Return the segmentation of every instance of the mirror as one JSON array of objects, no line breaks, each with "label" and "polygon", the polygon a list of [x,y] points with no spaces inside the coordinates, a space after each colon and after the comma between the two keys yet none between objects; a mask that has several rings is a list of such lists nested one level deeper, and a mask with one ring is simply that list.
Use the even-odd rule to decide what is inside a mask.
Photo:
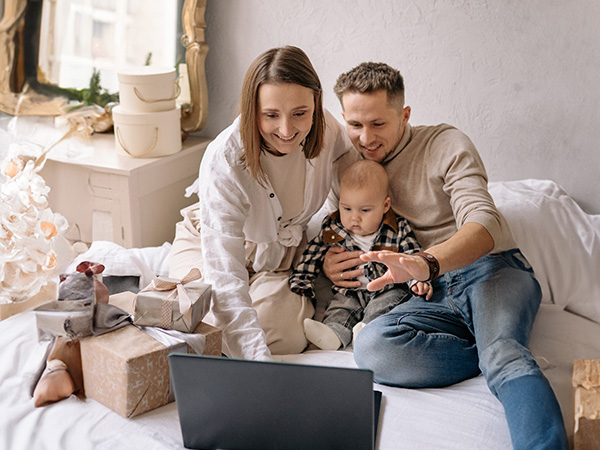
[{"label": "mirror", "polygon": [[185,0],[182,12],[182,24],[183,30],[182,43],[186,50],[185,55],[191,100],[188,108],[182,108],[182,131],[190,132],[202,129],[206,123],[208,108],[208,98],[205,68],[205,60],[209,48],[205,41],[205,31],[206,25],[205,18],[206,0]]},{"label": "mirror", "polygon": [[[149,7],[147,2],[132,0],[74,0],[67,11],[64,5],[67,0],[0,0],[0,67],[6,68],[0,74],[0,110],[11,115],[49,116],[64,114],[72,103],[74,90],[89,86],[91,66],[100,74],[102,88],[110,92],[117,92],[115,67],[131,64],[141,65],[151,60],[153,65],[174,66],[178,59],[182,62],[179,82],[183,92],[189,92],[189,103],[182,104],[182,131],[187,133],[199,130],[205,126],[207,113],[207,91],[204,65],[208,49],[204,33],[206,0],[163,0],[169,10],[158,11],[158,2]],[[175,4],[181,9],[181,55],[176,55],[176,37],[168,39],[156,32],[157,26],[151,26],[150,15],[158,17],[162,28],[164,23],[172,22],[171,36],[177,36],[178,13]],[[167,51],[152,46],[150,39],[138,39],[149,35],[159,42],[174,42]],[[140,18],[142,28],[136,29],[132,24],[133,18]],[[107,73],[112,69],[113,77],[102,78],[103,71]],[[85,36],[76,27],[87,26]],[[173,21],[166,20],[165,15],[173,15]],[[145,60],[134,60],[129,54]],[[143,8],[136,13],[134,7]],[[144,44],[135,46],[135,42]]]}]

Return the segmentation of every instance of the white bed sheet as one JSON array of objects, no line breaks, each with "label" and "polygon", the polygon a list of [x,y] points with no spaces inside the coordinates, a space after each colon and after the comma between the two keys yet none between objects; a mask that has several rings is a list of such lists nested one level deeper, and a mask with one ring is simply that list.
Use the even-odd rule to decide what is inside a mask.
[{"label": "white bed sheet", "polygon": [[[37,449],[94,450],[139,449],[150,450],[183,449],[176,407],[173,403],[131,419],[125,419],[94,400],[83,400],[73,397],[49,406],[35,408],[28,389],[45,351],[45,345],[37,343],[33,312],[25,312],[0,322],[0,449],[15,450]],[[375,385],[383,394],[382,410],[377,448],[381,450],[408,449],[504,450],[511,448],[508,430],[501,405],[488,389],[483,378],[480,376],[444,389],[404,389]],[[572,360],[579,358],[600,358],[600,325],[551,305],[542,305],[533,330],[531,346],[559,398],[569,433],[573,432],[573,399],[571,383]],[[352,353],[347,351],[311,351],[303,354],[282,356],[282,360],[291,362],[348,367],[355,367]]]},{"label": "white bed sheet", "polygon": [[[561,406],[569,436],[573,435],[573,389],[570,385],[573,359],[600,358],[600,284],[597,273],[600,262],[600,217],[583,213],[572,199],[556,184],[547,180],[524,180],[492,184],[490,190],[499,208],[507,218],[516,240],[533,266],[542,287],[544,298],[532,332],[531,349],[554,389]],[[25,312],[0,322],[0,450],[53,449],[183,449],[175,404],[170,404],[132,419],[125,419],[93,400],[82,400],[72,397],[50,406],[35,408],[29,390],[32,376],[43,357],[45,346],[37,342],[33,312]],[[384,393],[377,448],[381,450],[404,449],[425,449],[498,450],[512,448],[502,406],[490,392],[480,376],[447,388],[411,390],[375,385]],[[105,263],[109,275],[139,274],[130,257],[131,253],[140,258],[157,274],[165,273],[169,245],[132,252],[115,250],[113,245],[96,243],[83,258]],[[284,361],[348,367],[354,367],[352,353],[347,351],[328,352],[312,351],[303,354],[281,357]]]}]

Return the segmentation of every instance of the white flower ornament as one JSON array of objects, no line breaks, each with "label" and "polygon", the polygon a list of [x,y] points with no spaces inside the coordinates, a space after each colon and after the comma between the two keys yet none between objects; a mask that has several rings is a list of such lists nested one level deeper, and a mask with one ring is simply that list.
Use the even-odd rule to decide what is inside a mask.
[{"label": "white flower ornament", "polygon": [[22,302],[39,293],[49,282],[58,277],[57,268],[58,260],[54,248],[55,239],[68,228],[67,220],[61,215],[52,212],[48,205],[47,195],[50,190],[43,179],[38,173],[43,166],[47,152],[56,144],[43,152],[36,160],[15,152],[15,148],[11,149],[14,154],[1,164],[0,169],[4,180],[0,186],[0,303]]}]

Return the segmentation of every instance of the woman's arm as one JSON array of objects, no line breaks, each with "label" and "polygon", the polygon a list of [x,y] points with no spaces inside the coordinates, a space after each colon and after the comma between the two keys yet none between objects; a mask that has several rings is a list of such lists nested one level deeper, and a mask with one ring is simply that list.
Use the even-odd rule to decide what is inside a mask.
[{"label": "woman's arm", "polygon": [[210,155],[205,155],[200,172],[199,196],[200,200],[200,231],[204,264],[203,273],[205,281],[213,286],[213,311],[223,332],[224,343],[231,357],[262,360],[270,359],[271,355],[266,343],[265,333],[260,326],[249,292],[249,276],[246,267],[244,224],[250,208],[250,203],[243,171],[237,166],[231,166],[221,154],[222,148]]}]

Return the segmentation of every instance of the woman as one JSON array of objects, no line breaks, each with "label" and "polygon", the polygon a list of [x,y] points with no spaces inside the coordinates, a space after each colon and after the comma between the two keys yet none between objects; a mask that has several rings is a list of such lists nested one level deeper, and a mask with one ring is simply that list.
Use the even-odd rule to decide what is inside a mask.
[{"label": "woman", "polygon": [[302,50],[290,46],[268,50],[259,56],[249,67],[244,80],[240,103],[241,115],[209,145],[201,163],[199,177],[190,190],[198,192],[200,202],[183,210],[184,221],[178,224],[171,258],[170,275],[179,278],[185,275],[191,267],[200,267],[206,282],[212,285],[214,301],[212,311],[217,326],[223,329],[224,353],[231,357],[269,361],[271,354],[300,353],[307,344],[302,325],[305,318],[311,318],[315,312],[311,301],[289,291],[288,278],[299,246],[304,240],[304,231],[309,220],[321,207],[337,174],[335,162],[352,147],[341,126],[332,115],[323,111],[321,84],[311,62]]}]

